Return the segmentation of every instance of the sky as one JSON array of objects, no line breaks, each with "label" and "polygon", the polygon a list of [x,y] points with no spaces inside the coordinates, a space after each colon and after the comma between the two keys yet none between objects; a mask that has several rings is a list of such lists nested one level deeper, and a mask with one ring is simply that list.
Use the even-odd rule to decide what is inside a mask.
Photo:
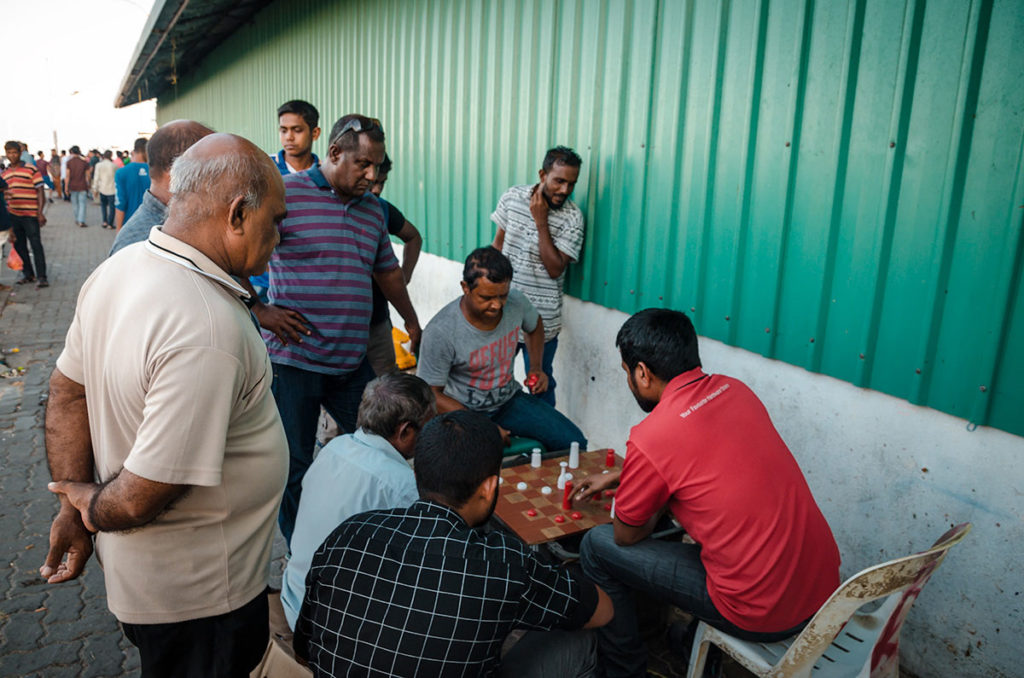
[{"label": "sky", "polygon": [[5,63],[9,66],[0,75],[4,93],[0,107],[0,141],[15,140],[27,143],[33,154],[42,149],[49,155],[55,129],[61,150],[77,144],[85,152],[90,149],[130,149],[135,138],[155,132],[155,99],[121,109],[114,109],[114,101],[137,46],[155,0],[0,0],[0,11],[5,29]]}]

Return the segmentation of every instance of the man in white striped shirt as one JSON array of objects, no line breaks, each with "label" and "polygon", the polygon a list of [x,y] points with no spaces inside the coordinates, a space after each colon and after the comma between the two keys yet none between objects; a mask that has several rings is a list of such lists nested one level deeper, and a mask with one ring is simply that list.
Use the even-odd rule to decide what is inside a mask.
[{"label": "man in white striped shirt", "polygon": [[[555,407],[555,382],[552,365],[560,330],[564,276],[568,263],[577,261],[584,237],[584,218],[579,208],[570,198],[579,176],[582,160],[572,149],[558,145],[546,152],[537,184],[513,186],[502,195],[491,218],[497,226],[493,247],[507,256],[513,267],[512,287],[523,292],[536,308],[543,320],[545,336],[543,367],[549,383],[547,391],[537,396]],[[525,345],[520,341],[526,365],[531,364]]]}]

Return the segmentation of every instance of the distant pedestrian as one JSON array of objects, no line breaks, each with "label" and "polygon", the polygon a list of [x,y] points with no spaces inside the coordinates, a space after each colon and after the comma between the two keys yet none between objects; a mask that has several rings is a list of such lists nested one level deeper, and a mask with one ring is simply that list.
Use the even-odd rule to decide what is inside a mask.
[{"label": "distant pedestrian", "polygon": [[35,161],[33,156],[29,150],[28,145],[23,142],[20,142],[21,152],[21,160],[27,165],[35,166]]},{"label": "distant pedestrian", "polygon": [[67,188],[70,193],[75,222],[80,227],[86,227],[86,209],[91,176],[91,169],[88,162],[81,154],[79,147],[75,145],[70,148],[70,158],[67,164]]},{"label": "distant pedestrian", "polygon": [[[13,247],[14,241],[11,220],[8,212],[5,198],[8,185],[4,179],[0,176],[0,266],[6,259],[3,245],[10,241]],[[6,290],[10,287],[0,283],[0,290]]]},{"label": "distant pedestrian", "polygon": [[70,201],[70,194],[67,188],[67,164],[70,158],[66,150],[62,149],[60,157],[61,191],[63,200]]},{"label": "distant pedestrian", "polygon": [[82,286],[73,322],[51,378],[46,423],[46,451],[53,482],[48,488],[62,497],[50,533],[50,549],[40,574],[52,584],[78,577],[95,547],[102,562],[107,604],[140,655],[142,676],[196,676],[219,678],[246,676],[258,663],[268,643],[267,587],[275,521],[287,470],[287,445],[270,387],[272,376],[268,355],[244,302],[248,294],[233,280],[264,268],[278,238],[277,223],[286,215],[281,178],[265,153],[241,137],[217,134],[194,146],[174,164],[171,181],[174,192],[165,225],[152,231],[150,242],[104,261]]},{"label": "distant pedestrian", "polygon": [[[39,171],[44,183],[48,189],[53,190],[54,186],[53,182],[50,176],[50,171],[49,162],[45,159],[43,151],[39,151],[37,154],[36,166]],[[47,202],[51,203],[53,202],[52,197],[47,196]]]},{"label": "distant pedestrian", "polygon": [[146,153],[147,140],[143,137],[135,140],[132,158],[132,162],[117,171],[115,175],[115,181],[117,188],[117,199],[115,215],[115,225],[118,230],[134,213],[142,203],[143,198],[150,185],[150,179]]},{"label": "distant pedestrian", "polygon": [[100,198],[101,204],[102,228],[114,229],[114,212],[116,195],[115,178],[116,169],[112,160],[112,152],[108,150],[102,154],[102,160],[95,167],[93,171],[93,185]]},{"label": "distant pedestrian", "polygon": [[63,188],[61,184],[61,158],[56,149],[52,149],[49,164],[49,172],[55,188],[58,198],[63,198]]},{"label": "distant pedestrian", "polygon": [[117,169],[123,168],[125,165],[123,153],[119,150],[113,160],[114,164]]},{"label": "distant pedestrian", "polygon": [[108,257],[131,244],[144,241],[149,237],[151,229],[155,226],[164,223],[167,213],[167,205],[170,200],[170,169],[174,160],[200,139],[214,132],[198,122],[187,120],[177,120],[166,123],[158,129],[150,139],[147,145],[151,183],[140,207],[118,232]]},{"label": "distant pedestrian", "polygon": [[[8,211],[10,216],[15,249],[23,262],[22,276],[15,284],[27,284],[38,280],[37,287],[44,288],[49,286],[46,275],[45,254],[40,235],[40,228],[46,224],[46,218],[44,213],[45,199],[42,179],[35,167],[24,163],[21,159],[21,145],[15,141],[7,141],[5,145],[5,153],[10,165],[0,176],[7,184]],[[31,247],[32,259],[28,254]]]}]

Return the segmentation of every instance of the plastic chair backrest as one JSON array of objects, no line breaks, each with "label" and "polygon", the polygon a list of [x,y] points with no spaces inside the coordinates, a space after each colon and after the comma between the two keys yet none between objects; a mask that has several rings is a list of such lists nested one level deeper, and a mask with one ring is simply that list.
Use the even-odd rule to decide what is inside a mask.
[{"label": "plastic chair backrest", "polygon": [[[866,615],[876,620],[877,638],[864,640],[872,645],[869,671],[861,674],[875,678],[893,675],[898,664],[899,635],[906,616],[920,592],[951,547],[960,542],[971,529],[971,523],[962,523],[952,528],[939,538],[931,548],[923,552],[889,561],[863,570],[843,583],[822,606],[775,666],[771,674],[783,676],[799,672],[823,655],[849,620],[867,603],[885,597],[889,597],[879,608]],[[902,591],[902,596],[893,595]]]}]

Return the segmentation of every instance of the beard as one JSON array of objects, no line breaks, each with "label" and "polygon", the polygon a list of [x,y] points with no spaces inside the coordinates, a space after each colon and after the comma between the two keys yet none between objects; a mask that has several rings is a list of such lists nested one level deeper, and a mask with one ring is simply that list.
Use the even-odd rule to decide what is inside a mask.
[{"label": "beard", "polygon": [[642,397],[636,393],[633,393],[634,398],[640,408],[646,413],[651,413],[658,403],[657,401],[652,400]]}]

